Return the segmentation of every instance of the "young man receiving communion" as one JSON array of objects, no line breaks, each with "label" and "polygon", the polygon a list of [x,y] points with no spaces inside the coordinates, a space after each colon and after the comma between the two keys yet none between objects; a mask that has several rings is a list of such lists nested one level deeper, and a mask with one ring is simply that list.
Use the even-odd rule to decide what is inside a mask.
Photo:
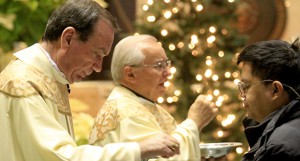
[{"label": "young man receiving communion", "polygon": [[247,116],[243,122],[245,127],[245,133],[250,146],[250,151],[244,155],[242,161],[300,161],[300,94],[300,61],[299,38],[291,44],[284,41],[274,40],[259,42],[248,46],[239,54],[237,63],[242,65],[242,70],[241,81],[238,85],[244,108],[247,112]]}]

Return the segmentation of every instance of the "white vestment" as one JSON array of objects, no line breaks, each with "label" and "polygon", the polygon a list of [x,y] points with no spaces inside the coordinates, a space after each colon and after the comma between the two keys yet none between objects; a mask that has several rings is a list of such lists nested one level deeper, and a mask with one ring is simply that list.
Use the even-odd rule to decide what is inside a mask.
[{"label": "white vestment", "polygon": [[177,126],[173,117],[160,106],[148,100],[138,96],[128,89],[121,86],[116,86],[113,90],[98,114],[89,140],[91,144],[103,146],[111,143],[134,141],[139,141],[155,135],[160,132],[163,132],[171,135],[180,142],[180,154],[168,159],[159,158],[155,160],[166,160],[189,161],[198,161],[202,158],[200,157],[199,138],[199,134],[198,129],[194,121],[187,119]]},{"label": "white vestment", "polygon": [[52,66],[45,55],[46,54],[39,44],[35,45],[20,51],[14,55],[18,58],[12,61],[0,74],[0,160],[3,161],[92,161],[118,161],[141,160],[140,155],[140,149],[138,143],[129,143],[111,144],[104,147],[87,145],[81,146],[77,146],[73,138],[73,133],[72,120],[68,97],[67,87],[68,81],[56,70]]}]

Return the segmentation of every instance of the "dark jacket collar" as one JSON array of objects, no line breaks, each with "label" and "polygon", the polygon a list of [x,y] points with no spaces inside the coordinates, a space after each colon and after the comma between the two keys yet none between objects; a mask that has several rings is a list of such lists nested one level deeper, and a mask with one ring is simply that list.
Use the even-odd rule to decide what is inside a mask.
[{"label": "dark jacket collar", "polygon": [[131,89],[121,84],[120,83],[121,86],[129,90],[137,96],[147,100],[151,102],[152,103],[157,104],[155,102],[143,96]]},{"label": "dark jacket collar", "polygon": [[260,124],[251,119],[247,118],[243,119],[243,123],[246,129],[245,130],[245,134],[249,144],[251,148],[252,147],[258,142],[258,140],[263,138],[264,140],[268,138],[275,128],[284,123],[295,118],[300,117],[300,110],[299,99],[295,99],[290,102],[290,103],[275,111],[270,114],[267,118],[263,120]]}]

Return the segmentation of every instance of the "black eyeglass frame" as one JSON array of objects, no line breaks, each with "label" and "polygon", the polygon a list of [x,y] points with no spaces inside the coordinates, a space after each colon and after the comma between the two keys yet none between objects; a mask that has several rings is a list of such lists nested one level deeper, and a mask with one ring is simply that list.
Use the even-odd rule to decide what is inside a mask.
[{"label": "black eyeglass frame", "polygon": [[[263,81],[256,82],[252,84],[248,84],[241,81],[237,84],[241,98],[246,98],[246,95],[247,91],[251,85],[253,85],[266,82],[274,82],[274,80],[261,80]],[[298,97],[300,98],[300,95],[299,94],[295,89],[288,85],[283,83],[280,83],[284,86],[288,88],[294,92],[297,96]]]}]

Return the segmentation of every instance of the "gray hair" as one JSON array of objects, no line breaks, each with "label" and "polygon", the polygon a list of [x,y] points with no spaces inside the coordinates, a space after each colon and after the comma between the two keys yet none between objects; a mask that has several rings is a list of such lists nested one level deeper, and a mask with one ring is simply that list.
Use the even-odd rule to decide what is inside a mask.
[{"label": "gray hair", "polygon": [[119,81],[123,78],[122,71],[125,66],[129,66],[138,65],[142,64],[146,56],[142,53],[141,49],[142,45],[150,41],[154,41],[157,42],[156,38],[150,35],[132,35],[134,36],[129,36],[121,40],[116,46],[114,50],[111,65],[111,71],[112,77],[115,83],[119,85]]}]

